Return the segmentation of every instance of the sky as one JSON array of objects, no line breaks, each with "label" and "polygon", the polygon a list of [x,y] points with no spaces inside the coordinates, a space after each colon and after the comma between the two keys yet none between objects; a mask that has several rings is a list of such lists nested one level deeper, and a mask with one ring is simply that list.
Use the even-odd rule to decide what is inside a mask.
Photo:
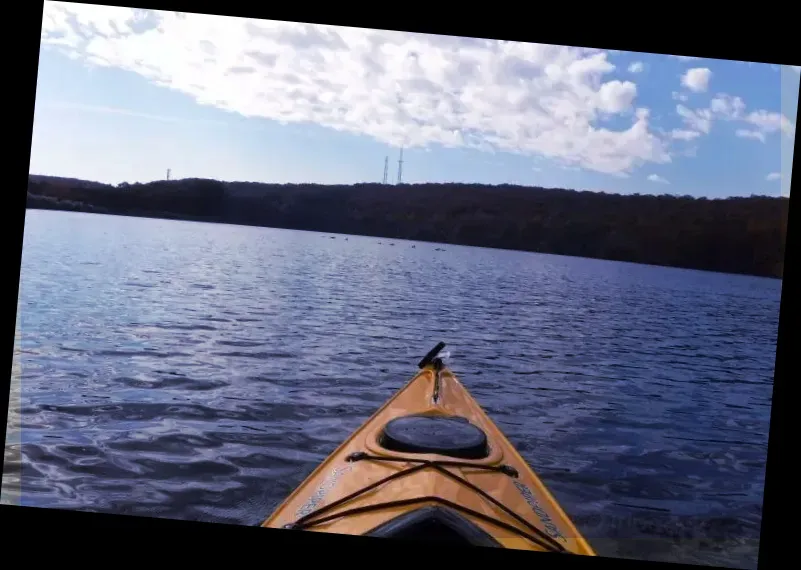
[{"label": "sky", "polygon": [[382,181],[387,157],[389,182],[396,183],[400,148],[403,152],[403,182],[464,182],[555,187],[629,194],[671,194],[713,197],[789,194],[801,66],[792,66],[297,23],[45,1],[30,166],[30,172],[113,183],[157,180],[194,177],[245,181],[344,184]]}]

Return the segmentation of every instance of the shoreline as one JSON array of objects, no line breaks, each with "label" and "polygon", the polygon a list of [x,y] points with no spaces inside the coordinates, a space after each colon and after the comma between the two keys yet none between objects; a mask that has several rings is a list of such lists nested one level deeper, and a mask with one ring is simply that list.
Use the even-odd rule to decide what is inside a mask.
[{"label": "shoreline", "polygon": [[749,273],[728,272],[699,268],[674,265],[662,265],[651,263],[644,263],[619,259],[611,259],[599,257],[590,257],[564,254],[542,251],[462,244],[447,242],[438,242],[392,236],[359,234],[354,233],[332,232],[319,230],[243,223],[202,219],[195,219],[170,215],[119,213],[63,208],[32,207],[28,206],[26,210],[65,212],[159,220],[176,221],[195,223],[202,223],[281,230],[309,232],[324,236],[333,234],[346,237],[360,237],[374,239],[391,239],[408,242],[444,246],[466,247],[492,250],[535,254],[628,264],[645,267],[694,271],[724,275],[747,277],[782,281],[782,277],[772,275]]},{"label": "shoreline", "polygon": [[29,176],[26,209],[54,210],[307,231],[546,254],[739,275],[782,279],[789,199],[775,197],[726,198],[713,200],[671,196],[606,194],[559,189],[451,184],[429,184],[386,186],[379,184],[339,185],[238,183],[201,179],[188,179],[114,186],[80,180]]}]

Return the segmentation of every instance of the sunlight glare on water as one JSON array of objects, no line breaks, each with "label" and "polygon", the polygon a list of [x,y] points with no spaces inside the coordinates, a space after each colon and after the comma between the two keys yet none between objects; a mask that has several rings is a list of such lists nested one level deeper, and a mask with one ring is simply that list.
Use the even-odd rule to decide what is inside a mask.
[{"label": "sunlight glare on water", "polygon": [[597,550],[603,555],[751,568],[756,565],[781,281],[531,253],[417,243],[395,240],[393,248],[374,238],[323,239],[316,233],[260,228],[29,210],[26,219],[19,310],[21,390],[13,396],[22,447],[9,439],[5,453],[9,483],[21,483],[22,504],[247,524],[259,522],[326,456],[415,373],[418,361],[439,341],[447,342],[447,363],[540,476]]}]

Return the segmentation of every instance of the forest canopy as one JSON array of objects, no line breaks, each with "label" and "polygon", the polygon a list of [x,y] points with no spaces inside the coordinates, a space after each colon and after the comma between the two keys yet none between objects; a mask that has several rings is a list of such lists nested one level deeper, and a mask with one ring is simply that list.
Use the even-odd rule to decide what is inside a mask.
[{"label": "forest canopy", "polygon": [[789,198],[758,196],[713,199],[660,195],[625,195],[519,186],[442,183],[387,185],[372,183],[349,185],[275,184],[192,179],[113,185],[74,179],[29,175],[27,207],[251,225],[530,251],[780,278],[782,274]]}]

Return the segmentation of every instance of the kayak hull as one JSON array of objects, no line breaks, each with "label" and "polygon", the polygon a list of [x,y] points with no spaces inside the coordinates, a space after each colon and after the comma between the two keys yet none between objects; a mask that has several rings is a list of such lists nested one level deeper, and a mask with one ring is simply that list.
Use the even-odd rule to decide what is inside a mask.
[{"label": "kayak hull", "polygon": [[[595,555],[594,551],[528,464],[451,371],[439,362],[425,366],[307,477],[261,526],[275,528],[302,528],[309,531],[341,534],[447,540],[482,546]],[[430,444],[440,434],[439,446]]]}]

